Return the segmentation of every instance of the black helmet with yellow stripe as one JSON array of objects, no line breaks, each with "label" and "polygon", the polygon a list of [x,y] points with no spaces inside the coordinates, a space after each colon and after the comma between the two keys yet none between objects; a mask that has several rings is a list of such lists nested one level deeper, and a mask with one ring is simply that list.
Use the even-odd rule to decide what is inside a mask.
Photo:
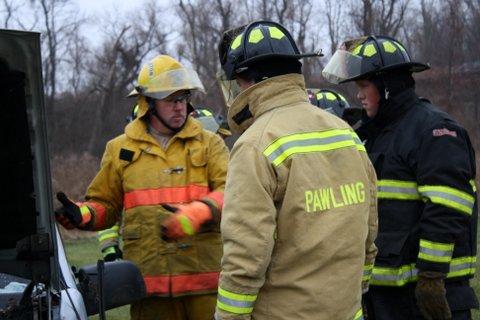
[{"label": "black helmet with yellow stripe", "polygon": [[244,72],[251,66],[261,61],[283,60],[282,61],[288,60],[297,61],[303,57],[320,56],[320,53],[311,53],[301,54],[291,35],[281,24],[270,21],[256,21],[244,26],[226,31],[223,35],[222,39],[219,45],[219,56],[222,68],[225,74],[225,80],[234,80],[237,74]]},{"label": "black helmet with yellow stripe", "polygon": [[338,116],[338,117],[342,118],[344,113],[346,109],[352,108],[344,96],[332,90],[325,89],[321,89],[320,91],[316,93],[315,98],[316,96],[316,105],[320,108]]},{"label": "black helmet with yellow stripe", "polygon": [[333,114],[342,119],[346,121],[349,125],[354,126],[358,123],[361,117],[361,109],[352,107],[348,102],[346,98],[341,94],[337,92],[330,89],[306,89],[309,96],[310,102],[315,106]]},{"label": "black helmet with yellow stripe", "polygon": [[402,69],[411,72],[421,72],[430,68],[429,65],[413,61],[403,45],[398,41],[390,37],[384,36],[369,36],[345,41],[335,53],[322,71],[323,76],[329,81],[336,84],[363,79],[367,79],[374,76],[394,70]]}]

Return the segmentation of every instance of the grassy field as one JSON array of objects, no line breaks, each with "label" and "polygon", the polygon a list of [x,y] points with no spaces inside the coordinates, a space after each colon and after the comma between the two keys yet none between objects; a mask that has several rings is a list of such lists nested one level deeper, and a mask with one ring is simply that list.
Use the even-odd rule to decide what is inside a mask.
[{"label": "grassy field", "polygon": [[[73,240],[69,240],[65,241],[67,258],[70,264],[78,267],[90,264],[96,264],[97,260],[101,258],[101,256],[96,238],[87,238],[85,239]],[[125,306],[107,311],[106,315],[106,319],[111,320],[125,320],[130,319],[129,312],[129,306]],[[93,316],[88,319],[95,320],[99,319],[98,316]]]},{"label": "grassy field", "polygon": [[[65,240],[67,257],[71,265],[80,266],[90,264],[94,264],[101,256],[98,248],[98,244],[96,238],[87,238],[89,239],[73,240]],[[123,307],[107,311],[107,320],[125,320],[129,319],[129,309],[128,305]],[[478,276],[473,279],[472,284],[478,297],[480,297],[480,276]],[[480,320],[480,312],[475,310],[473,313],[473,320]],[[88,318],[98,320],[98,316]],[[480,249],[480,241],[477,240],[477,242]],[[480,268],[477,268],[477,274],[480,270]],[[480,258],[476,258],[480,261]]]}]

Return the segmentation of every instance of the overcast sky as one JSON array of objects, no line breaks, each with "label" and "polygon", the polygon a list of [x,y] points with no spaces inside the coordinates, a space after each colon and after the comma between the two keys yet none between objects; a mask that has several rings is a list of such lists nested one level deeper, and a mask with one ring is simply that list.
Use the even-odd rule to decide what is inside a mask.
[{"label": "overcast sky", "polygon": [[[81,14],[86,17],[90,17],[97,21],[101,21],[103,16],[104,19],[113,14],[117,14],[122,16],[126,15],[130,12],[135,12],[142,9],[142,6],[146,4],[148,0],[74,0]],[[99,44],[102,36],[103,36],[101,28],[103,24],[99,23],[92,23],[84,27],[85,34],[94,45]],[[170,7],[173,13],[173,9],[172,7],[174,0],[156,0],[161,6],[166,8],[166,11]],[[165,18],[172,17],[172,15],[165,14],[165,12],[158,12]]]}]

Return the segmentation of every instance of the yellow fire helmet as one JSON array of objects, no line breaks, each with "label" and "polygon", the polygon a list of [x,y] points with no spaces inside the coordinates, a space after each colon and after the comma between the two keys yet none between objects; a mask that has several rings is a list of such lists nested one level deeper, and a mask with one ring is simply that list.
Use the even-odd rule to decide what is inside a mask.
[{"label": "yellow fire helmet", "polygon": [[204,88],[198,75],[193,69],[186,68],[179,62],[173,58],[167,55],[159,55],[144,65],[140,71],[135,89],[130,92],[128,96],[131,97],[141,95],[155,99],[162,99],[179,90],[198,90],[204,93]]}]

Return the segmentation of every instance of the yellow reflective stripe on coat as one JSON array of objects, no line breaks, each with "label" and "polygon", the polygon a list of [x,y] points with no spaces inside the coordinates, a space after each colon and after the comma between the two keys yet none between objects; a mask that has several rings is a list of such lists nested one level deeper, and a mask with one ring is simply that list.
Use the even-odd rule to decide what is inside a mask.
[{"label": "yellow reflective stripe on coat", "polygon": [[420,259],[427,261],[443,263],[450,263],[454,248],[454,243],[440,243],[429,241],[424,239],[420,239],[420,245],[418,257]]},{"label": "yellow reflective stripe on coat", "polygon": [[333,129],[331,130],[315,132],[299,133],[286,136],[280,138],[275,141],[266,148],[263,153],[275,166],[279,165],[290,156],[301,153],[308,153],[323,152],[350,147],[356,147],[358,150],[365,151],[365,148],[354,132],[348,129]]},{"label": "yellow reflective stripe on coat", "polygon": [[364,265],[362,280],[363,281],[369,281],[371,277],[373,268],[373,264],[369,264],[371,265]]},{"label": "yellow reflective stripe on coat", "polygon": [[120,226],[116,225],[112,227],[113,228],[103,230],[98,232],[97,235],[98,241],[101,242],[105,241],[109,239],[119,238],[119,227]]},{"label": "yellow reflective stripe on coat", "polygon": [[195,232],[193,227],[189,218],[183,215],[178,215],[177,218],[180,223],[182,230],[186,235],[193,235]]},{"label": "yellow reflective stripe on coat", "polygon": [[475,271],[476,258],[477,257],[473,256],[471,257],[467,257],[455,258],[451,260],[449,272],[447,275],[447,278],[458,277],[463,276],[474,275]]},{"label": "yellow reflective stripe on coat", "polygon": [[257,298],[257,295],[243,294],[236,293],[223,289],[220,287],[218,288],[217,307],[220,309],[231,313],[240,314],[248,314],[253,311],[253,307]]},{"label": "yellow reflective stripe on coat", "polygon": [[[387,286],[402,286],[408,283],[417,281],[418,277],[418,269],[415,268],[415,263],[404,265],[396,268],[386,267],[380,267],[374,266],[372,272],[372,276],[370,280],[370,285]],[[458,257],[452,259],[449,265],[449,271],[447,274],[447,278],[452,278],[466,276],[473,276],[475,272],[476,256],[472,256],[470,257]]]},{"label": "yellow reflective stripe on coat", "polygon": [[423,186],[420,185],[418,189],[422,196],[429,199],[433,203],[442,205],[456,210],[471,216],[475,201],[475,198],[471,195],[467,193],[454,188],[449,187],[440,185],[432,186],[427,185]]},{"label": "yellow reflective stripe on coat", "polygon": [[412,181],[390,180],[387,179],[383,180],[377,180],[377,195],[379,199],[385,199],[408,200],[421,200],[421,196],[418,192],[417,187],[417,183]]},{"label": "yellow reflective stripe on coat", "polygon": [[86,205],[82,205],[78,208],[80,208],[80,210],[82,217],[89,217],[91,214],[89,207]]},{"label": "yellow reflective stripe on coat", "polygon": [[417,280],[417,275],[418,271],[415,267],[415,263],[408,265],[404,265],[397,268],[384,267],[380,267],[374,266],[371,277],[370,282],[371,285],[390,286],[402,286],[410,282],[413,282]]},{"label": "yellow reflective stripe on coat", "polygon": [[362,320],[364,319],[363,314],[363,313],[362,309],[359,309],[356,313],[353,319],[354,320]]},{"label": "yellow reflective stripe on coat", "polygon": [[105,257],[109,254],[115,253],[115,249],[112,245],[112,247],[108,247],[105,251],[102,251],[103,256]]}]

